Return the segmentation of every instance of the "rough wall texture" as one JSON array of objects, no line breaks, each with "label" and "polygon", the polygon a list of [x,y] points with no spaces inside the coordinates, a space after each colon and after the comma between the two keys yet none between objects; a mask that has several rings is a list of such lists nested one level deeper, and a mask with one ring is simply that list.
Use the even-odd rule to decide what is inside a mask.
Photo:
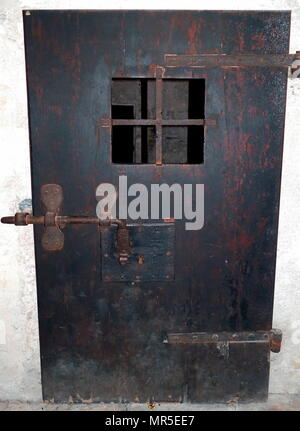
[{"label": "rough wall texture", "polygon": [[[0,400],[41,401],[41,391],[35,279],[33,235],[31,228],[22,229],[1,225],[0,230]],[[15,0],[1,0],[0,19],[0,59],[1,69],[0,92],[0,138],[1,142],[0,171],[0,215],[12,214],[29,204],[24,200],[30,198],[30,171],[23,33],[21,9],[49,9],[88,8],[95,9],[108,8],[105,1],[89,0],[88,5],[82,0],[30,0],[26,2]],[[288,96],[281,201],[278,253],[275,296],[274,326],[283,330],[284,340],[281,353],[272,356],[270,387],[270,393],[283,393],[300,394],[300,318],[297,312],[300,306],[300,291],[297,286],[300,275],[300,249],[299,245],[300,231],[300,189],[298,185],[300,160],[300,147],[297,142],[300,135],[300,80],[290,80],[288,84]],[[184,9],[232,9],[272,10],[283,9],[292,10],[292,24],[290,53],[300,49],[300,2],[296,0],[247,0],[243,1],[227,0],[226,5],[220,0],[211,0],[202,4],[195,0],[185,0]],[[159,1],[155,0],[112,0],[109,5],[110,9],[149,9],[161,8],[180,9],[183,5],[172,0]]]}]

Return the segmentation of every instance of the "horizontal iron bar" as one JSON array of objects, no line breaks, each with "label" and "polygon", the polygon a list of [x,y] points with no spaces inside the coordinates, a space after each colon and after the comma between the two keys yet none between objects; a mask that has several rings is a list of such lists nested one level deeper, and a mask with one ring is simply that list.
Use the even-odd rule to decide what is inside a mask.
[{"label": "horizontal iron bar", "polygon": [[28,213],[16,213],[15,216],[1,217],[1,223],[8,224],[13,224],[17,226],[25,226],[31,224],[37,225],[37,224],[46,226],[42,239],[42,245],[45,250],[52,251],[57,251],[62,249],[64,245],[64,235],[60,229],[64,228],[67,224],[76,224],[80,225],[93,224],[100,226],[100,230],[103,226],[117,225],[116,239],[117,247],[119,254],[119,262],[123,265],[128,261],[128,257],[131,252],[129,236],[126,221],[118,219],[101,220],[96,216],[70,216],[58,215],[52,212],[46,212],[45,216],[34,216]]},{"label": "horizontal iron bar", "polygon": [[189,54],[185,55],[167,54],[165,56],[165,67],[223,67],[287,67],[292,66],[293,62],[300,59],[300,53],[294,54]]},{"label": "horizontal iron bar", "polygon": [[60,225],[61,224],[99,224],[102,222],[101,221],[98,217],[94,216],[69,216],[57,215],[55,218],[56,223]]},{"label": "horizontal iron bar", "polygon": [[187,119],[181,120],[183,119],[174,120],[176,119],[168,120],[142,119],[114,119],[110,121],[112,126],[124,126],[128,125],[133,126],[154,126],[158,125],[163,126],[187,126],[208,125],[216,125],[216,119]]},{"label": "horizontal iron bar", "polygon": [[[63,227],[67,224],[94,224],[103,226],[106,225],[118,225],[122,226],[126,223],[123,221],[118,219],[102,220],[95,216],[69,216],[59,215],[53,214],[53,224],[59,227]],[[20,226],[20,225],[39,224],[43,225],[47,224],[44,216],[34,216],[30,214],[24,213],[16,213],[15,216],[1,217],[1,223],[8,224],[14,224]]]},{"label": "horizontal iron bar", "polygon": [[276,352],[280,351],[282,336],[281,330],[273,329],[270,331],[260,331],[226,332],[212,333],[202,332],[180,333],[168,333],[163,342],[167,344],[204,344],[227,343],[253,343],[266,342],[270,344],[271,351]]}]

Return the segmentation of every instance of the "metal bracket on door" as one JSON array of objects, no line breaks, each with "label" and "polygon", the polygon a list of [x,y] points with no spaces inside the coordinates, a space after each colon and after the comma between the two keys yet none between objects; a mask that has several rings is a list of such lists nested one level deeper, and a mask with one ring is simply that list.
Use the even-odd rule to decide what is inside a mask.
[{"label": "metal bracket on door", "polygon": [[61,186],[57,184],[46,184],[41,187],[41,199],[46,209],[45,215],[41,216],[34,216],[28,213],[16,213],[15,216],[10,216],[1,218],[1,222],[7,224],[13,224],[17,226],[25,226],[31,224],[36,224],[43,225],[45,229],[42,238],[42,245],[45,250],[50,251],[60,251],[64,246],[64,235],[61,230],[68,224],[92,224],[102,226],[116,225],[118,228],[116,234],[116,244],[119,257],[119,261],[122,265],[127,263],[131,250],[128,230],[126,222],[118,219],[102,220],[95,216],[69,216],[59,215],[61,206],[63,201],[63,190]]},{"label": "metal bracket on door", "polygon": [[282,339],[282,332],[278,329],[273,329],[269,331],[255,331],[251,332],[247,331],[239,332],[231,332],[211,333],[203,332],[181,333],[168,333],[162,343],[171,344],[213,344],[224,343],[228,344],[241,343],[269,343],[271,351],[276,353],[280,352]]},{"label": "metal bracket on door", "polygon": [[296,51],[296,54],[188,54],[184,55],[168,54],[165,55],[165,67],[171,68],[178,67],[207,68],[217,67],[226,69],[231,68],[267,67],[276,68],[290,68],[290,77],[295,78],[300,76],[300,51]]}]

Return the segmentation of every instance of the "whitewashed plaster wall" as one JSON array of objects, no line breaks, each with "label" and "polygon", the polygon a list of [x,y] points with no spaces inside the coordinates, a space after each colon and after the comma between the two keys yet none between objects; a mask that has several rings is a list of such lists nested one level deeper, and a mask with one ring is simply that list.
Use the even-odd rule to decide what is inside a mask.
[{"label": "whitewashed plaster wall", "polygon": [[[230,0],[226,1],[218,0],[187,0],[183,3],[175,0],[111,0],[110,2],[93,0],[30,0],[26,1],[10,0],[0,0],[0,202],[0,215],[14,214],[31,195],[26,91],[22,15],[22,9],[191,9],[268,10],[292,10],[291,42],[290,53],[300,49],[300,4],[298,0]],[[41,401],[41,389],[34,254],[32,228],[16,228],[9,226],[0,225],[0,400]],[[280,215],[280,222],[275,297],[274,326],[284,331],[284,340],[281,354],[272,354],[270,388],[270,393],[281,393],[300,394],[300,289],[298,288],[300,276],[300,189],[299,185],[300,159],[300,79],[290,80],[288,84],[287,110]]]}]

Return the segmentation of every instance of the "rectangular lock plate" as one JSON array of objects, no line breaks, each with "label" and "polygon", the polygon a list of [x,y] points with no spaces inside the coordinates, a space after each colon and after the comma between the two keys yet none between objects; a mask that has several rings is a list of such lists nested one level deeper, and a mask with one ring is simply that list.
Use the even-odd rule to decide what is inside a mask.
[{"label": "rectangular lock plate", "polygon": [[174,260],[175,238],[175,226],[173,222],[168,223],[146,224],[128,224],[129,235],[131,246],[131,252],[128,261],[125,265],[120,265],[118,258],[116,243],[116,227],[113,226],[102,231],[101,236],[102,268],[102,277],[103,281],[133,281],[137,282],[142,281],[170,281],[174,280]]}]

